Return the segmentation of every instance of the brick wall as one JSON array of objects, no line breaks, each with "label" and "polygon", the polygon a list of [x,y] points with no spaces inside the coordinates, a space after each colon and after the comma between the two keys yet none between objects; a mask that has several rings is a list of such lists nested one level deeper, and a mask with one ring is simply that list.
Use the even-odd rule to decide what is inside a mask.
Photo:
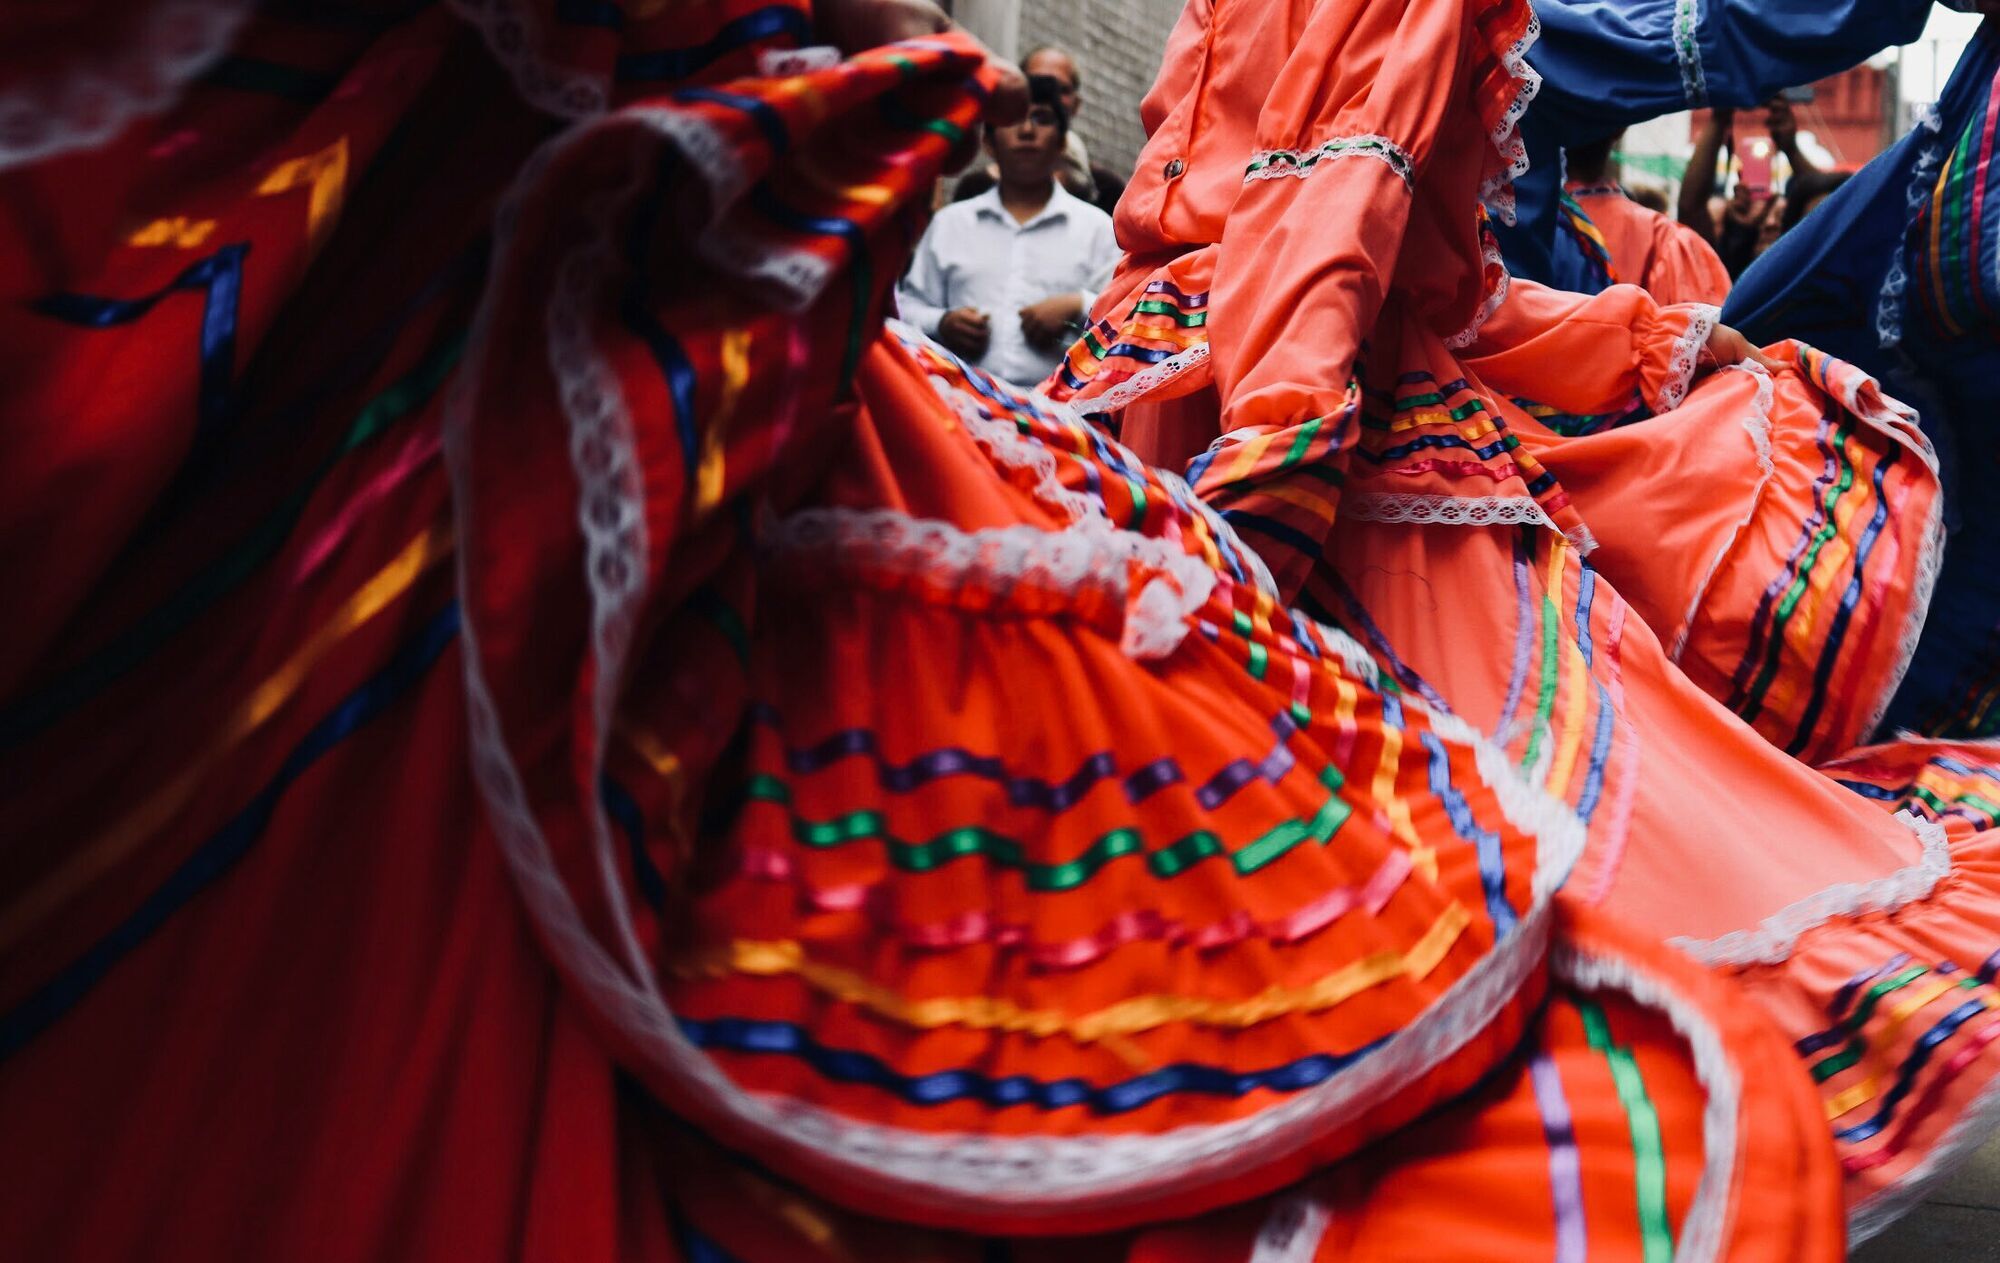
[{"label": "brick wall", "polygon": [[1144,136],[1138,120],[1138,104],[1156,75],[1169,32],[1183,6],[1182,0],[1022,0],[1019,12],[1018,51],[1023,52],[1042,44],[1058,44],[1077,55],[1083,72],[1084,106],[1077,125],[1094,161],[1124,174],[1131,170]]}]

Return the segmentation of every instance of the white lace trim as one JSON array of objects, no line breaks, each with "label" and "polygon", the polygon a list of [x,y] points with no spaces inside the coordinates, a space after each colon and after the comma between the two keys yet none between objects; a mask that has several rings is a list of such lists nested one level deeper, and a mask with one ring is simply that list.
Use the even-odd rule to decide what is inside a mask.
[{"label": "white lace trim", "polygon": [[1287,1194],[1276,1199],[1258,1231],[1248,1263],[1313,1263],[1331,1220],[1330,1208],[1318,1197],[1300,1191]]},{"label": "white lace trim", "polygon": [[1516,205],[1511,183],[1529,170],[1530,163],[1517,126],[1538,93],[1542,82],[1539,74],[1526,60],[1528,51],[1539,38],[1541,28],[1538,16],[1531,11],[1529,24],[1522,37],[1501,55],[1501,64],[1518,86],[1514,97],[1488,135],[1500,160],[1500,167],[1482,182],[1478,197],[1501,222],[1512,226],[1516,221]]},{"label": "white lace trim", "polygon": [[1477,340],[1482,327],[1500,307],[1509,292],[1511,279],[1502,257],[1497,239],[1489,232],[1484,232],[1482,246],[1482,279],[1486,266],[1498,267],[1498,273],[1494,289],[1486,295],[1468,326],[1446,339],[1447,348],[1457,350],[1472,346]]},{"label": "white lace trim", "polygon": [[[594,653],[614,655],[599,658],[593,704],[592,786],[601,767],[610,714],[646,572],[643,526],[632,532],[643,507],[629,414],[615,378],[588,337],[589,312],[618,257],[611,241],[617,216],[639,194],[651,168],[636,152],[629,183],[590,202],[586,237],[559,264],[545,317],[549,362],[570,434],[571,463],[579,484],[579,524],[585,547]],[[657,1010],[662,1003],[632,924],[610,831],[598,794],[586,795],[594,859],[617,940],[628,964],[621,969],[586,928],[535,818],[484,675],[465,547],[455,553],[473,775],[526,908],[547,929],[557,958],[575,969],[577,986],[599,999],[609,1014]],[[520,280],[513,249],[521,204],[541,188],[558,157],[622,123],[603,118],[560,133],[531,154],[496,211],[493,253],[497,266],[474,318],[463,368],[447,404],[442,445],[451,484],[459,540],[475,537],[470,444],[496,314]]]},{"label": "white lace trim", "polygon": [[[647,585],[649,547],[645,522],[645,490],[630,412],[617,376],[596,347],[590,332],[591,313],[604,305],[605,287],[622,262],[612,240],[620,212],[638,199],[651,175],[643,136],[633,136],[631,177],[625,186],[586,205],[592,235],[562,260],[545,311],[548,363],[569,429],[569,451],[578,494],[578,528],[584,547],[584,571],[591,599],[593,737],[589,786],[601,781],[606,744]],[[601,883],[607,892],[619,892],[621,879],[610,821],[598,795],[591,794],[589,816]],[[651,992],[651,976],[625,900],[616,897],[608,902],[627,968]]]},{"label": "white lace trim", "polygon": [[1753,361],[1723,370],[1747,372],[1755,378],[1755,396],[1751,411],[1742,418],[1741,426],[1750,439],[1759,472],[1743,515],[1730,529],[1691,596],[1679,628],[1668,652],[1670,660],[1678,664],[1683,656],[1695,620],[1718,573],[1741,536],[1754,519],[1766,488],[1775,472],[1771,440],[1771,410],[1774,394],[1774,383],[1768,371]]},{"label": "white lace trim", "polygon": [[700,177],[707,192],[705,221],[688,225],[698,257],[722,274],[752,283],[782,309],[795,313],[809,308],[829,284],[835,269],[833,261],[805,249],[785,248],[752,234],[737,206],[753,182],[736,146],[701,116],[668,106],[635,106],[619,111],[619,117],[632,119],[664,137]]},{"label": "white lace trim", "polygon": [[785,78],[824,71],[836,67],[844,59],[840,49],[830,45],[815,45],[796,49],[767,48],[759,51],[756,61],[758,73],[763,78]]},{"label": "white lace trim", "polygon": [[1696,1079],[1706,1091],[1703,1112],[1703,1167],[1691,1204],[1677,1231],[1674,1256],[1676,1263],[1707,1263],[1719,1257],[1727,1238],[1734,1210],[1734,1170],[1738,1146],[1738,1122],[1741,1110],[1741,1074],[1714,1028],[1698,1007],[1685,1001],[1669,984],[1642,972],[1624,959],[1588,953],[1566,943],[1552,949],[1552,966],[1558,975],[1584,990],[1617,990],[1664,1014],[1691,1051]]},{"label": "white lace trim", "polygon": [[1667,372],[1653,405],[1654,412],[1669,411],[1679,406],[1684,400],[1699,366],[1701,356],[1720,319],[1720,308],[1705,304],[1692,304],[1693,310],[1689,324],[1676,339],[1670,354]]},{"label": "white lace trim", "polygon": [[1922,849],[1916,863],[1866,883],[1843,883],[1820,890],[1776,912],[1752,929],[1734,931],[1709,941],[1677,936],[1668,943],[1709,967],[1781,963],[1789,958],[1800,937],[1832,919],[1895,909],[1927,896],[1951,870],[1951,854],[1943,826],[1903,810],[1894,817],[1914,831]]},{"label": "white lace trim", "polygon": [[1291,177],[1306,178],[1335,161],[1348,158],[1369,158],[1389,166],[1408,188],[1413,188],[1414,162],[1406,149],[1384,135],[1361,134],[1331,138],[1305,151],[1271,149],[1254,152],[1246,170],[1245,182]]},{"label": "white lace trim", "polygon": [[1909,237],[1925,207],[1947,148],[1942,132],[1942,117],[1934,105],[1925,105],[1918,118],[1917,129],[1931,134],[1913,167],[1906,193],[1906,215],[1904,232],[1895,244],[1878,299],[1876,322],[1878,345],[1884,348],[1896,346],[1902,341],[1908,273]]},{"label": "white lace trim", "polygon": [[[1026,470],[1034,475],[1036,501],[1074,523],[1090,517],[1109,521],[1100,499],[1072,491],[1061,483],[1054,454],[1046,447],[1023,438],[1010,420],[994,418],[972,399],[934,377],[932,386],[960,417],[988,457],[1010,469]],[[1252,581],[1265,593],[1277,597],[1276,583],[1262,559],[1243,542],[1231,526],[1175,472],[1149,466],[1127,447],[1107,437],[1083,420],[1075,404],[1057,404],[1035,394],[1035,405],[1095,434],[1123,462],[1135,468],[1147,468],[1187,508],[1199,515],[1215,534],[1227,544],[1248,568]],[[889,332],[908,345],[929,347],[950,359],[951,353],[907,323],[890,317],[884,323]],[[1206,359],[1206,345],[1199,348]]]},{"label": "white lace trim", "polygon": [[1064,486],[1060,478],[1055,455],[1045,446],[1022,436],[1012,421],[991,417],[975,400],[935,376],[930,380],[939,397],[956,411],[975,442],[991,462],[1000,467],[1030,475],[1032,485],[1028,489],[1036,502],[1059,516],[1066,523],[1073,525],[1092,520],[1108,524],[1109,519],[1100,499]]},{"label": "white lace trim", "polygon": [[167,0],[149,5],[136,33],[117,48],[97,50],[38,75],[31,73],[0,95],[0,171],[66,152],[88,148],[109,140],[133,119],[167,110],[183,87],[227,52],[240,27],[255,6],[250,0]]},{"label": "white lace trim", "polygon": [[611,87],[606,77],[559,66],[545,58],[532,6],[517,0],[449,0],[450,7],[480,32],[493,58],[510,75],[521,98],[533,107],[563,119],[583,119],[600,114],[610,107]]},{"label": "white lace trim", "polygon": [[1464,496],[1376,492],[1347,494],[1341,501],[1340,513],[1351,520],[1392,523],[1478,527],[1536,524],[1566,535],[1584,557],[1595,551],[1598,543],[1587,527],[1580,524],[1574,532],[1565,532],[1531,496]]},{"label": "white lace trim", "polygon": [[820,508],[804,510],[780,520],[763,538],[766,546],[822,567],[848,561],[895,575],[923,579],[947,588],[974,587],[1002,596],[1023,584],[1058,593],[1095,592],[1127,606],[1120,647],[1129,656],[1143,660],[1161,659],[1176,651],[1190,627],[1189,616],[1209,599],[1217,578],[1206,564],[1169,541],[1107,527],[1087,518],[1065,532],[1025,524],[967,532],[946,521],[916,518],[891,509]]},{"label": "white lace trim", "polygon": [[1076,399],[1069,405],[1078,416],[1115,413],[1148,395],[1182,374],[1207,364],[1210,357],[1210,345],[1205,341],[1184,349],[1168,359],[1152,365],[1099,394]]},{"label": "white lace trim", "polygon": [[1701,14],[1701,0],[1677,0],[1673,19],[1672,38],[1681,76],[1684,100],[1688,109],[1704,108],[1708,102],[1708,92],[1699,41]]}]

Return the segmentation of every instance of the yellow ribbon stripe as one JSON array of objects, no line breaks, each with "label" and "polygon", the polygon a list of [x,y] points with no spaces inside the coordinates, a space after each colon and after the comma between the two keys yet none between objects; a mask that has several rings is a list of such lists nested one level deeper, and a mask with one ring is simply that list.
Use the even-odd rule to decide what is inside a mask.
[{"label": "yellow ribbon stripe", "polygon": [[697,474],[694,510],[697,516],[705,515],[720,502],[725,488],[725,440],[749,373],[750,332],[745,328],[724,331],[719,344],[719,357],[722,379],[718,400],[706,434]]},{"label": "yellow ribbon stripe", "polygon": [[691,958],[674,968],[682,979],[715,979],[734,973],[760,977],[793,976],[825,994],[918,1030],[953,1026],[1022,1034],[1038,1038],[1063,1035],[1083,1045],[1119,1039],[1176,1023],[1236,1029],[1251,1027],[1286,1016],[1328,1010],[1370,988],[1402,976],[1421,981],[1435,969],[1471,921],[1470,913],[1454,902],[1407,952],[1382,951],[1349,963],[1303,987],[1272,987],[1244,1000],[1227,1000],[1168,994],[1135,996],[1089,1014],[1073,1015],[1056,1010],[1022,1008],[1011,1001],[987,996],[911,999],[850,970],[811,960],[797,940],[760,941],[739,940]]},{"label": "yellow ribbon stripe", "polygon": [[307,212],[308,241],[316,248],[337,217],[342,206],[349,165],[348,139],[344,136],[316,153],[282,163],[270,172],[257,190],[260,195],[273,196],[302,187],[309,189]]}]

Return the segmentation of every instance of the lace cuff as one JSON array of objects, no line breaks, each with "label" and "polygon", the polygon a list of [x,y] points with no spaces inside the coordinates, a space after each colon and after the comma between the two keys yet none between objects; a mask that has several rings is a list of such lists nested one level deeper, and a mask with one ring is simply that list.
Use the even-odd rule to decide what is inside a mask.
[{"label": "lace cuff", "polygon": [[1704,304],[1686,304],[1661,309],[1655,329],[1637,329],[1639,335],[1641,392],[1646,403],[1655,413],[1671,410],[1684,401],[1700,362],[1700,357],[1719,320],[1719,308]]},{"label": "lace cuff", "polygon": [[1255,153],[1246,171],[1245,182],[1286,177],[1307,177],[1341,158],[1366,157],[1382,162],[1397,174],[1407,188],[1413,186],[1414,162],[1407,150],[1386,136],[1363,134],[1330,138],[1318,145],[1304,150],[1271,149]]}]

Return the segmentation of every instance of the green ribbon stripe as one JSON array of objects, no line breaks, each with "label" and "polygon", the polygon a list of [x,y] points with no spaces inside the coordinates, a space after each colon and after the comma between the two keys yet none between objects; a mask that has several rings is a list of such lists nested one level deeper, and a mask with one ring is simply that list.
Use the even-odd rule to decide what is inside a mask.
[{"label": "green ribbon stripe", "polygon": [[1140,313],[1167,316],[1182,327],[1190,328],[1204,326],[1207,322],[1207,309],[1185,311],[1168,301],[1157,299],[1149,299],[1137,303],[1133,309],[1135,314]]},{"label": "green ribbon stripe", "polygon": [[1968,216],[1966,170],[1973,161],[1967,149],[1973,134],[1969,131],[1960,138],[1951,158],[1951,173],[1938,210],[1942,224],[1938,258],[1932,262],[1938,272],[1939,288],[1936,299],[1942,315],[1963,327],[1968,323],[1970,292],[1965,284],[1966,230]]},{"label": "green ribbon stripe", "polygon": [[1928,804],[1941,815],[1963,808],[1969,808],[1983,813],[1990,819],[2000,819],[2000,805],[1973,794],[1960,795],[1956,800],[1947,800],[1924,786],[1916,786],[1910,792],[1910,796]]},{"label": "green ribbon stripe", "polygon": [[1605,1013],[1595,1002],[1579,996],[1573,1001],[1585,1027],[1589,1047],[1604,1057],[1613,1078],[1618,1098],[1627,1118],[1636,1167],[1636,1198],[1642,1236],[1642,1256],[1647,1263],[1670,1263],[1673,1253],[1672,1231],[1668,1216],[1664,1147],[1658,1117],[1637,1064],[1628,1047],[1613,1043]]},{"label": "green ribbon stripe", "polygon": [[[1835,1075],[1857,1063],[1866,1052],[1865,1042],[1857,1036],[1852,1039],[1838,1052],[1813,1065],[1810,1070],[1815,1083],[1823,1083]],[[1982,985],[1977,977],[1961,979],[1953,989],[1970,990]]]},{"label": "green ribbon stripe", "polygon": [[1811,1075],[1816,1083],[1822,1083],[1856,1063],[1865,1052],[1865,1044],[1857,1033],[1873,1014],[1883,997],[1906,986],[1929,972],[1929,967],[1918,965],[1877,983],[1866,992],[1852,1014],[1837,1026],[1835,1030],[1852,1038],[1842,1049],[1810,1067]]},{"label": "green ribbon stripe", "polygon": [[[1364,413],[1364,420],[1371,429],[1392,429],[1394,417],[1406,411],[1443,402],[1444,396],[1437,395],[1408,400],[1398,400],[1392,412],[1370,411]],[[1476,398],[1445,411],[1448,419],[1456,423],[1488,411],[1484,400]]]},{"label": "green ribbon stripe", "polygon": [[1212,830],[1196,830],[1161,849],[1149,851],[1140,829],[1126,826],[1101,835],[1077,859],[1055,864],[1031,862],[1021,841],[978,825],[948,829],[923,842],[910,842],[889,833],[883,812],[864,808],[827,821],[810,821],[792,811],[792,790],[783,780],[765,773],[753,777],[747,788],[747,798],[787,808],[794,836],[802,845],[825,850],[873,838],[884,843],[891,863],[907,872],[926,874],[964,857],[981,856],[993,865],[1021,872],[1029,889],[1038,893],[1067,891],[1085,884],[1113,859],[1144,855],[1149,872],[1161,880],[1178,876],[1211,857],[1224,856],[1240,875],[1251,875],[1309,839],[1326,845],[1353,812],[1338,795],[1344,779],[1338,768],[1329,766],[1317,778],[1330,795],[1310,818],[1286,820],[1233,852]]},{"label": "green ribbon stripe", "polygon": [[1542,666],[1536,714],[1522,762],[1522,768],[1532,768],[1538,760],[1543,732],[1547,731],[1552,712],[1557,682],[1557,612],[1552,594],[1545,592],[1542,602]]},{"label": "green ribbon stripe", "polygon": [[704,585],[689,596],[689,605],[710,623],[728,642],[739,663],[747,665],[749,656],[749,639],[746,627],[739,613],[711,586]]},{"label": "green ribbon stripe", "polygon": [[1837,533],[1836,511],[1839,502],[1856,483],[1855,471],[1846,451],[1846,443],[1853,433],[1853,426],[1843,423],[1835,431],[1833,447],[1838,467],[1837,478],[1824,494],[1822,505],[1825,521],[1809,540],[1809,546],[1772,617],[1765,660],[1753,682],[1743,717],[1751,723],[1761,712],[1764,698],[1778,671],[1787,626],[1809,583],[1809,577],[1823,548]]},{"label": "green ribbon stripe", "polygon": [[1283,466],[1288,467],[1297,463],[1304,458],[1312,442],[1324,424],[1324,417],[1315,417],[1304,423],[1300,428],[1284,459]]}]

